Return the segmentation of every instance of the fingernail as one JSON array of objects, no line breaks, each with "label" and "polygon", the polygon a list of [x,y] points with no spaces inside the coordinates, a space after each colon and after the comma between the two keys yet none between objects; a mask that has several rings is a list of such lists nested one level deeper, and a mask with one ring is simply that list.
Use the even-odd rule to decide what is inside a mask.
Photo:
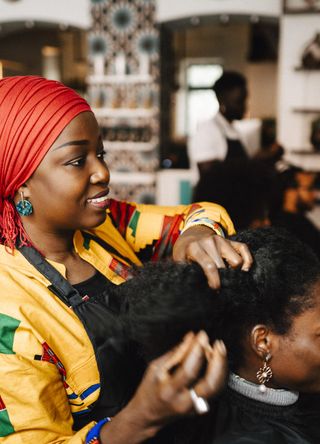
[{"label": "fingernail", "polygon": [[243,267],[241,270],[245,272],[248,272],[249,270],[249,268],[247,267]]},{"label": "fingernail", "polygon": [[202,330],[198,333],[197,337],[198,341],[201,346],[206,347],[208,343],[208,337],[207,333],[203,330]]},{"label": "fingernail", "polygon": [[190,340],[192,336],[193,337],[194,337],[194,333],[190,331],[191,332],[189,332],[183,337],[183,341],[181,342],[186,342]]},{"label": "fingernail", "polygon": [[219,353],[223,356],[227,356],[227,350],[225,345],[223,341],[221,340],[216,340],[214,344],[214,346],[218,349]]}]

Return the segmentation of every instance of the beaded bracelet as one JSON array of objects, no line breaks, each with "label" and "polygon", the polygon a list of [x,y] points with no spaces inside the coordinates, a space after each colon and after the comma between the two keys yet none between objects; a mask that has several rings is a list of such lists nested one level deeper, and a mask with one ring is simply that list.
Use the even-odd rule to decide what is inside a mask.
[{"label": "beaded bracelet", "polygon": [[221,236],[221,237],[225,237],[222,227],[216,222],[208,218],[204,217],[193,220],[186,224],[184,228],[180,231],[180,235],[182,234],[190,228],[194,227],[195,226],[206,226],[211,229],[217,234]]},{"label": "beaded bracelet", "polygon": [[91,428],[86,437],[86,444],[101,444],[100,437],[100,431],[104,424],[111,421],[111,418],[107,417],[99,421],[95,426]]}]

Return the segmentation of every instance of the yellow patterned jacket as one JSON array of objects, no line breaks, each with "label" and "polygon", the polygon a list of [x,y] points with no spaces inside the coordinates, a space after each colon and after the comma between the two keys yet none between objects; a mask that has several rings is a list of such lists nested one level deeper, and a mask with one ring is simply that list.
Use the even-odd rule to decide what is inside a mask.
[{"label": "yellow patterned jacket", "polygon": [[[47,288],[51,284],[16,250],[13,255],[0,245],[0,442],[7,444],[51,444],[64,443],[75,444],[84,443],[87,432],[95,423],[91,423],[76,433],[72,429],[73,417],[85,410],[98,399],[100,387],[99,374],[92,345],[80,321],[74,313]],[[166,207],[130,204],[111,200],[106,221],[92,232],[100,237],[110,245],[109,252],[95,242],[85,240],[81,232],[76,232],[74,239],[75,249],[82,258],[90,263],[115,284],[121,284],[126,278],[120,258],[124,256],[134,263],[139,264],[146,260],[170,255],[173,244],[181,231],[198,224],[211,226],[218,234],[222,234],[221,226],[227,234],[233,234],[233,225],[224,209],[214,204],[200,204],[188,206]],[[53,266],[65,276],[64,265],[50,261]]]}]

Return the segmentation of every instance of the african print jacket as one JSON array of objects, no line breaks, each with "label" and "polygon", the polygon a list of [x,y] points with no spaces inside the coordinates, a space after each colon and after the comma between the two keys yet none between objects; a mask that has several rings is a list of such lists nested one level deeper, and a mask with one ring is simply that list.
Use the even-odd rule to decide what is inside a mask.
[{"label": "african print jacket", "polygon": [[[7,444],[49,444],[66,443],[73,444],[84,443],[87,432],[95,423],[91,423],[76,433],[72,428],[74,415],[81,414],[98,398],[100,387],[99,375],[92,345],[80,321],[74,313],[48,289],[49,281],[30,265],[24,257],[16,250],[13,255],[0,245],[0,442]],[[198,204],[189,206],[165,207],[129,204],[112,200],[106,221],[92,232],[110,245],[109,252],[96,243],[84,238],[81,232],[76,232],[74,239],[75,249],[82,258],[90,263],[115,284],[121,284],[126,279],[126,269],[119,260],[123,256],[136,264],[170,255],[174,243],[181,231],[198,224],[210,226],[219,234],[223,234],[221,227],[230,235],[233,231],[233,225],[224,209],[214,204]],[[53,266],[65,276],[64,265],[50,261]]]}]

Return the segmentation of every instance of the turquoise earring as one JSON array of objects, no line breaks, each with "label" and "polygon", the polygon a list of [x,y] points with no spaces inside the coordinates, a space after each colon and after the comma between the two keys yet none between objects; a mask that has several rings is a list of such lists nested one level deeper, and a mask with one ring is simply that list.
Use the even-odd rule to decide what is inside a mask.
[{"label": "turquoise earring", "polygon": [[25,200],[23,192],[20,192],[21,198],[21,200],[16,204],[16,208],[18,212],[21,216],[28,216],[32,214],[33,212],[33,207],[30,201],[26,200]]}]

